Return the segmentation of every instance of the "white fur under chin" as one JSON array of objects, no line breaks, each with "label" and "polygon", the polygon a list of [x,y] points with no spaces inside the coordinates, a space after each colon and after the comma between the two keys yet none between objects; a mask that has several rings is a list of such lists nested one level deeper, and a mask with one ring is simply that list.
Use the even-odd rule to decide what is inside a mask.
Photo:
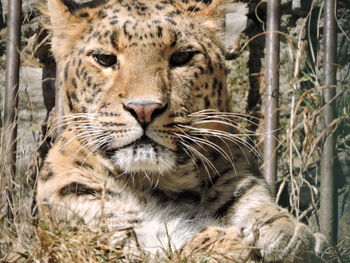
[{"label": "white fur under chin", "polygon": [[128,173],[143,172],[158,173],[162,174],[169,171],[173,169],[175,165],[175,160],[176,156],[173,152],[161,146],[154,146],[158,149],[156,151],[151,145],[147,146],[143,145],[145,146],[139,147],[135,150],[132,146],[128,147],[118,150],[114,153],[112,157],[112,161],[117,167],[123,171]]}]

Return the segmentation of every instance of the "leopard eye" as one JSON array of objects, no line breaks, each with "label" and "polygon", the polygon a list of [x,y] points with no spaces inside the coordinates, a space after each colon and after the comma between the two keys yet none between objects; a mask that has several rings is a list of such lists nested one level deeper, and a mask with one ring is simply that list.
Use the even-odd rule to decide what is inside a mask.
[{"label": "leopard eye", "polygon": [[95,54],[93,56],[96,62],[105,67],[110,67],[117,63],[117,57],[115,55],[107,54]]},{"label": "leopard eye", "polygon": [[191,60],[195,53],[196,52],[190,51],[178,51],[171,56],[170,61],[170,65],[174,67],[177,67],[182,66],[186,64]]}]

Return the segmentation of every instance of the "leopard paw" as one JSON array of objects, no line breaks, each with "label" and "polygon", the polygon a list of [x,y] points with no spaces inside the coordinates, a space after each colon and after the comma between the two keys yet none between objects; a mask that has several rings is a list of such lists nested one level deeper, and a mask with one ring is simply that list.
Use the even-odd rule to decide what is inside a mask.
[{"label": "leopard paw", "polygon": [[229,259],[229,262],[256,262],[251,260],[251,249],[243,244],[238,234],[238,229],[235,227],[224,228],[218,227],[210,227],[205,229],[197,235],[182,248],[181,253],[184,256],[189,257],[196,260],[201,260],[205,259],[209,262],[227,262]]},{"label": "leopard paw", "polygon": [[299,222],[291,216],[290,216],[286,210],[274,205],[267,205],[251,213],[241,228],[239,233],[242,239],[244,244],[256,247],[264,261],[269,262],[281,261],[284,262],[318,262],[318,259],[316,255],[321,246],[316,237],[307,226]]}]

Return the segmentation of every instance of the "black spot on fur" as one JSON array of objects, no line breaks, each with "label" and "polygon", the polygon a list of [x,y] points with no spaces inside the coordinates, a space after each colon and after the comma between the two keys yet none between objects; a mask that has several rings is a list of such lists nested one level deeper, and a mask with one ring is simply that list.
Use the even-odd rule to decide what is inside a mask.
[{"label": "black spot on fur", "polygon": [[257,184],[257,181],[253,178],[251,178],[253,179],[246,183],[242,186],[234,190],[233,195],[226,203],[219,208],[217,210],[214,215],[215,215],[216,218],[220,218],[224,216],[227,212],[230,207],[236,202],[252,188]]},{"label": "black spot on fur", "polygon": [[102,193],[102,190],[100,189],[94,189],[84,184],[76,182],[73,182],[61,188],[59,191],[60,196],[65,197],[63,196],[74,195],[78,196],[89,195],[97,195]]},{"label": "black spot on fur", "polygon": [[[73,110],[73,105],[71,99],[71,95],[67,90],[66,92],[66,98],[67,96],[69,110],[72,112]],[[73,97],[75,94],[74,92],[74,94]]]},{"label": "black spot on fur", "polygon": [[219,197],[218,193],[214,193],[214,194],[208,197],[207,200],[209,202],[216,202],[219,198]]},{"label": "black spot on fur", "polygon": [[157,26],[157,34],[158,38],[161,38],[163,35],[163,28],[159,26]]},{"label": "black spot on fur", "polygon": [[118,22],[118,19],[111,19],[110,22],[111,25],[115,25],[118,24],[119,20]]},{"label": "black spot on fur", "polygon": [[69,67],[69,63],[67,63],[64,69],[64,78],[67,79],[68,77]]},{"label": "black spot on fur", "polygon": [[46,171],[41,174],[40,179],[45,182],[51,179],[54,175],[51,169],[48,167]]},{"label": "black spot on fur", "polygon": [[220,171],[220,175],[216,175],[211,178],[211,182],[214,187],[217,183],[218,181],[219,183],[219,179],[223,179],[225,174],[230,171],[232,170],[232,168],[228,168],[222,171]]},{"label": "black spot on fur", "polygon": [[113,48],[118,49],[118,43],[117,45],[118,37],[118,32],[116,31],[114,31],[111,36],[111,40],[110,40],[113,47]]},{"label": "black spot on fur", "polygon": [[86,98],[85,101],[87,104],[90,104],[94,102],[93,98]]},{"label": "black spot on fur", "polygon": [[102,126],[109,127],[117,127],[126,126],[126,124],[124,123],[106,122],[99,122]]},{"label": "black spot on fur", "polygon": [[[99,115],[104,116],[114,116],[112,117],[120,116],[120,114],[112,112],[99,112]],[[109,105],[105,104],[101,106],[100,109],[102,109],[108,106]]]},{"label": "black spot on fur", "polygon": [[252,165],[248,167],[248,171],[254,176],[258,178],[263,178],[263,176],[259,168],[258,169],[258,165]]},{"label": "black spot on fur", "polygon": [[216,78],[214,78],[213,81],[213,87],[215,90],[218,84],[218,82]]},{"label": "black spot on fur", "polygon": [[91,1],[84,3],[80,3],[80,4],[74,1],[68,0],[61,0],[64,5],[68,8],[69,12],[74,13],[78,10],[84,8],[95,8],[102,5],[108,1],[106,0],[97,0]]},{"label": "black spot on fur", "polygon": [[218,209],[217,210],[214,215],[217,218],[221,218],[226,214],[228,209],[236,202],[236,198],[235,197],[231,197],[231,199],[230,199],[223,205]]},{"label": "black spot on fur", "polygon": [[174,20],[169,17],[168,16],[165,20],[171,24],[175,26],[178,24],[174,21]]},{"label": "black spot on fur", "polygon": [[199,203],[201,200],[201,196],[199,192],[188,190],[186,190],[176,194],[175,196],[175,200],[177,201],[188,202],[195,203]]},{"label": "black spot on fur", "polygon": [[80,167],[93,170],[93,167],[85,162],[82,162],[78,160],[75,160],[74,163],[79,169]]},{"label": "black spot on fur", "polygon": [[77,96],[75,92],[70,92],[69,94],[69,98],[70,98],[77,101],[78,100]]},{"label": "black spot on fur", "polygon": [[208,68],[209,74],[213,74],[214,70],[212,63],[210,58],[208,58]]},{"label": "black spot on fur", "polygon": [[81,13],[79,15],[80,18],[85,18],[89,17],[89,14],[85,12]]},{"label": "black spot on fur", "polygon": [[156,188],[151,191],[151,195],[155,197],[162,203],[168,202],[172,200],[172,198],[164,192]]},{"label": "black spot on fur", "polygon": [[75,78],[72,78],[71,84],[72,82],[72,87],[75,89],[77,89],[77,83]]},{"label": "black spot on fur", "polygon": [[194,0],[197,2],[202,3],[208,5],[212,3],[212,0]]},{"label": "black spot on fur", "polygon": [[221,81],[219,81],[218,84],[218,96],[221,97],[223,88],[223,85]]},{"label": "black spot on fur", "polygon": [[187,10],[191,12],[196,12],[200,11],[200,8],[196,6],[190,6],[190,8],[189,6]]},{"label": "black spot on fur", "polygon": [[[169,115],[169,118],[182,117],[186,117],[189,115],[183,112],[176,112],[174,113]],[[181,105],[179,106],[184,107],[184,105]]]},{"label": "black spot on fur", "polygon": [[208,96],[205,96],[204,100],[205,108],[209,108],[210,106],[210,102]]},{"label": "black spot on fur", "polygon": [[204,238],[201,244],[203,245],[203,244],[207,243],[210,239],[211,238],[208,237]]},{"label": "black spot on fur", "polygon": [[164,5],[161,5],[157,4],[156,3],[155,8],[159,10],[163,10],[165,8]]},{"label": "black spot on fur", "polygon": [[87,87],[90,87],[91,85],[91,77],[90,76],[86,78],[86,83]]},{"label": "black spot on fur", "polygon": [[77,76],[79,79],[80,75],[79,69],[78,67],[75,71],[76,78]]}]

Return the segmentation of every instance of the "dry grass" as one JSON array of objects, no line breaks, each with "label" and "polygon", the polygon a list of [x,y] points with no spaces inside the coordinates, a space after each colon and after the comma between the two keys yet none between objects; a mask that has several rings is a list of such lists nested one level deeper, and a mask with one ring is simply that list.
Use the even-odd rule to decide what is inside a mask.
[{"label": "dry grass", "polygon": [[[282,198],[282,189],[288,189],[289,194],[288,201],[290,212],[310,225],[316,232],[318,229],[320,142],[325,131],[320,125],[322,118],[322,102],[321,97],[322,87],[320,45],[310,45],[312,36],[308,35],[311,18],[311,13],[303,20],[299,20],[298,27],[288,34],[284,34],[281,73],[286,80],[287,88],[282,92],[280,113],[281,117],[279,135],[279,179],[280,187],[278,192],[277,199]],[[37,173],[40,162],[36,152],[24,152],[19,155],[31,156],[33,161],[14,178],[13,207],[15,217],[11,222],[4,213],[0,212],[0,262],[131,262],[149,262],[148,254],[130,255],[123,250],[125,243],[111,244],[111,239],[113,234],[103,229],[97,231],[80,224],[51,225],[46,222],[38,222],[31,210],[34,193],[35,182],[32,175]],[[340,74],[338,80],[336,106],[337,118],[328,129],[335,130],[337,138],[336,152],[337,156],[350,156],[350,140],[349,136],[350,128],[350,83],[349,60],[345,64],[339,65]],[[211,251],[202,252],[185,257],[166,249],[155,261],[164,263],[209,262],[208,258],[214,259],[219,258],[216,262],[234,262],[234,260],[217,255]],[[324,252],[323,257],[326,262],[350,262],[350,236],[343,236],[336,247],[331,247]],[[349,193],[350,189],[346,184],[340,184],[339,193],[344,196]],[[341,49],[349,50],[350,42],[347,35]],[[322,1],[314,1],[313,12],[317,13]],[[134,239],[133,231],[126,231],[129,239]],[[342,28],[344,34],[349,34],[348,29]],[[0,163],[3,168],[3,156],[0,156]],[[36,112],[33,110],[29,113],[35,116]],[[349,164],[346,159],[341,165]],[[241,76],[238,81],[243,82]],[[256,144],[261,145],[258,139]],[[3,138],[4,130],[0,136]],[[0,207],[3,212],[5,207]],[[1,177],[5,176],[1,171]]]},{"label": "dry grass", "polygon": [[27,220],[21,220],[21,224],[27,224],[28,230],[19,232],[18,226],[5,228],[1,235],[0,254],[1,262],[39,262],[62,263],[80,262],[85,263],[112,262],[137,262],[182,263],[201,262],[220,263],[237,262],[235,258],[223,254],[208,247],[198,251],[184,255],[170,249],[166,249],[151,258],[146,252],[140,250],[131,255],[128,249],[129,243],[136,240],[135,232],[131,229],[127,229],[117,230],[124,233],[125,238],[117,243],[112,242],[114,233],[106,230],[106,228],[92,229],[82,224],[76,223],[68,223],[57,225],[51,223],[41,222],[37,225],[33,223],[32,218]]}]

